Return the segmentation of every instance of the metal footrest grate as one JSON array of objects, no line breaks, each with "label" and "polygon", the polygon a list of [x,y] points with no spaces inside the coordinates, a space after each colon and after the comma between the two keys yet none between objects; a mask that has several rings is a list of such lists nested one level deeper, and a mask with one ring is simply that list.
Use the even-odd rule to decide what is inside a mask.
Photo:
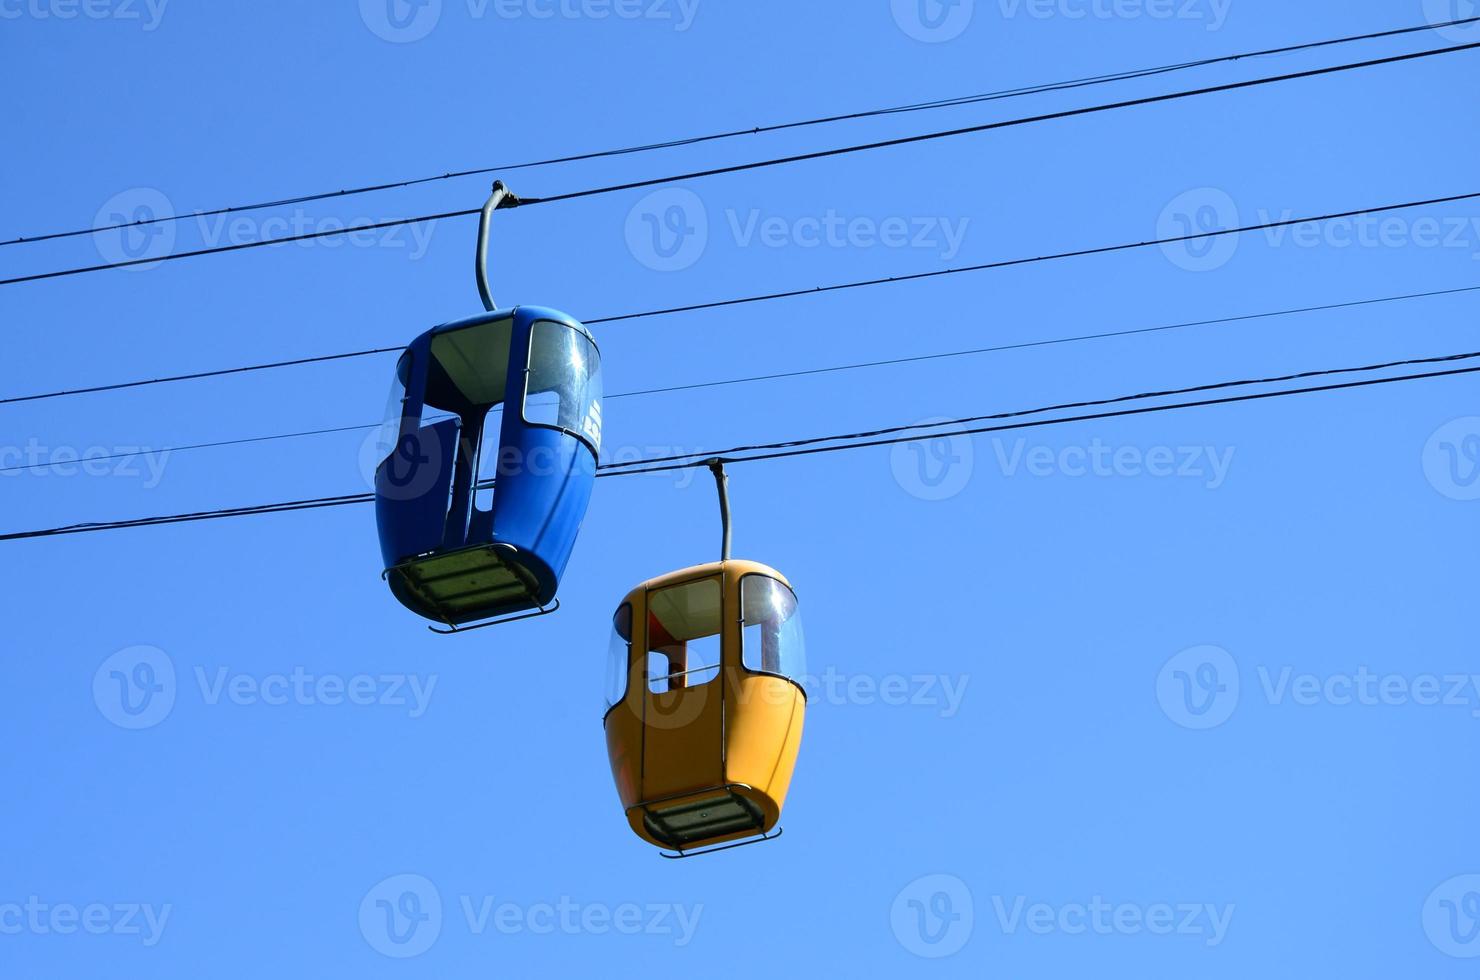
[{"label": "metal footrest grate", "polygon": [[485,545],[431,557],[408,561],[389,570],[388,575],[396,577],[404,590],[426,616],[452,625],[539,608],[538,583],[531,573],[511,559],[510,550]]},{"label": "metal footrest grate", "polygon": [[743,796],[728,791],[723,795],[692,802],[679,803],[665,807],[648,807],[644,817],[644,824],[653,837],[677,849],[689,848],[739,833],[760,833],[764,818],[758,807]]}]

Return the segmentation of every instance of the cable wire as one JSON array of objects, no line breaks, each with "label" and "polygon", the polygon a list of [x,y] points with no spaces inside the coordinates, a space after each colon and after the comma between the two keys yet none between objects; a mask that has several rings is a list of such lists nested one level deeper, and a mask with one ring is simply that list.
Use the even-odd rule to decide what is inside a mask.
[{"label": "cable wire", "polygon": [[[969,266],[763,294],[583,320],[586,325],[599,325],[812,295],[1020,266],[1072,258],[1188,242],[1203,239],[1388,212],[1480,198],[1480,192],[1278,221],[1182,236],[999,261]],[[284,367],[398,352],[404,347],[378,347],[369,349],[148,379],[0,398],[0,405],[12,404],[268,370]],[[1450,290],[1358,302],[1354,305],[1444,294]],[[1468,291],[1468,286],[1453,292]]]},{"label": "cable wire", "polygon": [[[1480,366],[1423,373],[1250,394],[1132,409],[1123,409],[1100,413],[964,429],[934,434],[927,438],[945,438],[1042,427],[1070,423],[1136,416],[1171,411],[1284,397],[1288,396],[1346,390],[1402,382],[1443,378],[1480,372]],[[736,459],[720,457],[725,464],[754,462],[797,457],[920,441],[921,436],[899,436],[837,446],[826,446],[786,450]],[[706,466],[710,455],[705,461],[675,463],[663,466],[601,474],[597,477],[650,474]],[[1476,354],[1452,356],[1480,356]]]},{"label": "cable wire", "polygon": [[389,347],[335,354],[307,357],[261,364],[167,376],[153,379],[139,380],[5,398],[0,400],[1,405],[112,391],[163,384],[225,376],[302,365],[334,361],[388,353],[400,353],[405,347]]},{"label": "cable wire", "polygon": [[476,168],[423,177],[310,194],[257,203],[218,208],[62,232],[47,233],[0,242],[0,246],[40,242],[151,225],[368,194],[453,179],[643,153],[740,137],[884,116],[950,108],[1149,77],[1215,65],[1448,28],[1480,23],[1480,16],[1463,19],[1343,37],[1198,60],[936,100],[727,131],[507,165]]},{"label": "cable wire", "polygon": [[[627,391],[604,396],[606,401],[852,371],[1098,340],[1124,337],[1348,308],[1480,291],[1480,285],[1459,288],[1343,302],[1193,321],[962,350],[911,356],[663,387]],[[359,425],[343,426],[185,445],[157,450],[142,450],[91,457],[88,461],[97,462],[151,455],[172,455],[177,453],[376,429],[383,423],[365,423]],[[50,464],[36,463],[2,467],[0,473],[46,468]]]},{"label": "cable wire", "polygon": [[710,452],[683,454],[606,464],[598,469],[609,472],[618,472],[651,464],[693,460],[702,461],[737,453],[752,453],[817,445],[829,442],[863,440],[904,432],[1017,418],[1044,413],[1098,407],[1151,399],[1224,390],[1231,388],[1284,383],[1341,374],[1364,373],[1395,368],[1469,360],[1480,357],[1480,352],[1393,361],[1357,367],[1316,370],[1270,377],[1213,383],[1196,386],[1144,392],[1101,399],[1071,402],[1030,409],[960,418],[938,422],[914,423],[848,434],[733,447],[720,453]]},{"label": "cable wire", "polygon": [[1480,191],[1426,200],[1322,215],[1304,219],[1289,219],[1189,235],[1073,250],[1030,257],[996,261],[933,271],[865,280],[833,285],[777,292],[734,299],[707,302],[594,320],[588,323],[610,323],[633,319],[684,313],[889,284],[922,280],[966,273],[997,270],[1061,260],[1122,252],[1143,248],[1183,243],[1222,236],[1262,231],[1302,224],[1321,222],[1480,198]]},{"label": "cable wire", "polygon": [[693,172],[681,175],[627,182],[544,197],[523,198],[522,205],[554,203],[677,182],[752,171],[772,167],[1003,129],[1197,97],[1405,62],[1480,48],[1480,41],[1467,44],[1309,70],[1097,105],[884,140]]},{"label": "cable wire", "polygon": [[1480,291],[1480,285],[1351,301],[1114,331],[1110,331],[956,351],[912,356],[745,377],[718,381],[645,389],[608,396],[612,399],[793,378],[959,357],[988,354],[1155,333],[1349,308]]},{"label": "cable wire", "polygon": [[[874,436],[994,418],[1014,418],[1063,409],[1053,406],[993,416],[979,416],[931,425],[916,425],[732,449],[702,454],[703,459],[695,460],[688,457],[656,458],[637,462],[661,464],[635,469],[609,463],[599,467],[598,478],[636,475],[702,467],[715,457],[734,464],[813,455],[932,439],[1133,416],[1201,407],[1480,373],[1480,365],[1420,373],[1238,395],[1187,402],[1115,410],[1085,415],[1023,421],[920,435],[890,435],[885,439]],[[368,503],[375,499],[371,492],[111,522],[96,522],[0,535],[1,542],[128,528],[191,522]],[[1309,371],[1283,378],[1307,378],[1374,371],[1399,366],[1450,363],[1480,358],[1480,351],[1362,366]],[[1282,379],[1250,379],[1126,396],[1106,400],[1069,403],[1062,408],[1107,404],[1276,382]],[[735,458],[730,453],[753,453],[777,447],[775,451]],[[840,446],[820,444],[855,439]]]},{"label": "cable wire", "polygon": [[[756,170],[1014,127],[1178,100],[1462,52],[1480,49],[1480,41],[1472,43],[1299,72],[1044,114],[781,157],[587,189],[543,197],[521,198],[522,207],[588,198],[594,196]],[[116,269],[324,238],[481,214],[481,208],[476,208],[317,231],[256,241],[230,244],[104,264],[44,272],[0,280],[0,287]]]}]

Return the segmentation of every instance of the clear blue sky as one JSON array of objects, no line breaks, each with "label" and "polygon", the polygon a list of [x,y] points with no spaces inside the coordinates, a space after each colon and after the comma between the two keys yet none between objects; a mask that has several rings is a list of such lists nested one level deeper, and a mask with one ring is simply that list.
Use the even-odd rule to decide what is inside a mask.
[{"label": "clear blue sky", "polygon": [[[1480,432],[1472,380],[1460,378],[736,467],[736,554],[776,565],[798,586],[816,684],[781,841],[690,862],[663,862],[625,826],[598,722],[609,615],[637,581],[715,557],[713,487],[688,475],[600,481],[554,617],[450,639],[433,636],[382,585],[371,509],[355,507],[6,544],[0,970],[6,977],[1057,976],[1470,976],[1480,861],[1474,826],[1480,685],[1449,690],[1475,664],[1473,584]],[[72,228],[163,201],[176,212],[1037,83],[1423,23],[1447,4],[1371,0],[973,3],[949,9],[905,3],[445,1],[393,26],[384,3],[0,0],[1,239]],[[1480,190],[1474,53],[699,182],[652,202],[641,191],[499,214],[494,242],[496,296],[586,318],[1157,237],[1180,223],[1316,214]],[[1472,203],[1403,213],[1395,226],[1238,240],[1236,249],[1133,252],[598,327],[609,393],[1480,285],[1480,209]],[[290,245],[0,289],[5,396],[406,342],[428,327],[479,309],[471,273],[474,222],[465,218],[361,243]],[[659,455],[1476,348],[1477,293],[607,402],[606,451]],[[68,458],[376,422],[392,366],[384,357],[2,407],[4,462],[48,465],[0,475],[5,531],[364,491],[361,431],[151,457],[157,464],[75,470]],[[1390,40],[1071,92],[507,174],[529,196],[1466,41],[1465,31]],[[486,178],[179,225],[173,249],[480,205]],[[119,258],[117,234],[0,248],[0,278]],[[683,204],[700,243],[665,260],[647,221]],[[121,709],[114,674],[149,680],[165,690],[141,716]],[[376,902],[415,912],[424,931],[397,946]]]}]

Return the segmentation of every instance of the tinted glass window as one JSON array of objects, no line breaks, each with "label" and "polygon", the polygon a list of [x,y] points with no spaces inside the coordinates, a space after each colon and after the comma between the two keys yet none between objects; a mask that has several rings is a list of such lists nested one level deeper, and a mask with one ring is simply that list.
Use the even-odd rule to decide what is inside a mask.
[{"label": "tinted glass window", "polygon": [[578,434],[599,451],[602,425],[601,403],[602,385],[599,354],[594,344],[579,330],[551,321],[537,321],[532,330],[530,366],[523,418],[530,423],[553,426]]},{"label": "tinted glass window", "polygon": [[625,697],[628,680],[631,632],[631,605],[624,604],[614,616],[612,633],[609,645],[605,690],[605,700],[608,707],[615,705]]},{"label": "tinted glass window", "polygon": [[413,354],[408,350],[399,358],[388,396],[383,421],[377,433],[375,441],[375,454],[378,461],[383,462],[397,446],[401,431],[408,380]]},{"label": "tinted glass window", "polygon": [[780,675],[799,680],[805,676],[805,647],[798,605],[794,593],[780,581],[761,575],[748,575],[742,581],[743,652],[742,661],[746,669]]}]

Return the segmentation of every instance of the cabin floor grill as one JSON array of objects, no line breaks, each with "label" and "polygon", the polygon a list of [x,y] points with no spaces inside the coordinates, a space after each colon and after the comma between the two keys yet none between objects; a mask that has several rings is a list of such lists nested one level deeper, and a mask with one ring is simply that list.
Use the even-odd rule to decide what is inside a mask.
[{"label": "cabin floor grill", "polygon": [[453,625],[539,608],[538,583],[528,570],[513,561],[512,549],[481,545],[432,557],[407,561],[390,569],[388,573],[425,616]]},{"label": "cabin floor grill", "polygon": [[645,826],[654,837],[675,848],[691,847],[708,841],[742,832],[760,833],[764,818],[759,809],[750,800],[729,791],[724,797],[713,797],[697,802],[687,802],[667,807],[649,808],[644,817]]}]

